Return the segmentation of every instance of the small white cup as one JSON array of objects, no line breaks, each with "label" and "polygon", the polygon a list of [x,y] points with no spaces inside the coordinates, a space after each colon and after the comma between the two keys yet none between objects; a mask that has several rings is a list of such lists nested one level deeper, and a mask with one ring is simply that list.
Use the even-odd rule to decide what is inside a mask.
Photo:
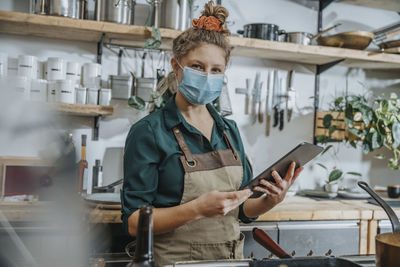
[{"label": "small white cup", "polygon": [[75,82],[72,80],[57,80],[56,83],[56,92],[55,94],[57,103],[58,102],[72,104],[76,103],[75,102]]},{"label": "small white cup", "polygon": [[30,97],[31,101],[46,102],[47,100],[47,81],[42,79],[32,79],[31,82]]},{"label": "small white cup", "polygon": [[66,65],[65,61],[61,58],[55,57],[49,57],[46,65],[46,76],[48,81],[65,80],[66,78]]},{"label": "small white cup", "polygon": [[24,76],[29,78],[30,79],[37,79],[38,65],[38,59],[36,56],[24,55],[19,55],[18,60],[18,76]]}]

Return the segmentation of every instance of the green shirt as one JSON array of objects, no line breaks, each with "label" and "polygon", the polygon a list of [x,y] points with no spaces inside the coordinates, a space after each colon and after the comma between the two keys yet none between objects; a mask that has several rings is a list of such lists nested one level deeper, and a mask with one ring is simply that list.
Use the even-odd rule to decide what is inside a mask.
[{"label": "green shirt", "polygon": [[[140,120],[132,126],[126,140],[124,154],[124,181],[121,193],[122,213],[122,219],[127,230],[127,218],[135,211],[143,205],[151,205],[155,207],[170,207],[179,205],[183,194],[184,176],[184,171],[179,158],[183,153],[179,147],[172,130],[178,124],[190,150],[194,154],[205,153],[216,150],[229,149],[223,137],[223,132],[226,131],[230,138],[232,144],[239,154],[242,162],[244,173],[242,187],[252,179],[252,172],[246,158],[239,131],[235,122],[220,116],[212,105],[208,104],[207,107],[214,120],[211,142],[194,127],[187,123],[175,104],[175,97],[171,97],[164,107]],[[246,223],[252,222],[256,218],[248,218],[244,215],[242,204],[239,209],[239,219]]]}]

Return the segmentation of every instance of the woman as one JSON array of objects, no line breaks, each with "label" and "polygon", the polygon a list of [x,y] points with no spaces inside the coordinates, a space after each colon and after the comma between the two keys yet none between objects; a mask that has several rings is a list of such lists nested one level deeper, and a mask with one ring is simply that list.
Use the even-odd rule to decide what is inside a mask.
[{"label": "woman", "polygon": [[275,171],[273,174],[276,184],[265,181],[255,189],[266,194],[262,197],[255,199],[248,199],[251,194],[250,190],[239,190],[253,177],[250,167],[246,160],[242,142],[235,122],[221,117],[209,103],[218,97],[221,91],[225,69],[230,55],[230,49],[227,41],[228,31],[222,28],[229,13],[221,6],[216,6],[210,1],[199,19],[193,20],[193,26],[176,38],[173,43],[173,53],[174,57],[171,61],[173,71],[176,76],[179,90],[169,101],[164,108],[149,115],[132,126],[126,141],[124,161],[124,184],[121,197],[122,201],[122,218],[131,236],[135,236],[138,220],[138,207],[145,205],[154,205],[154,254],[157,265],[161,266],[179,261],[192,260],[243,258],[243,236],[240,232],[238,220],[247,223],[255,220],[257,216],[266,212],[283,200],[288,189],[302,170],[292,163],[283,179]]}]

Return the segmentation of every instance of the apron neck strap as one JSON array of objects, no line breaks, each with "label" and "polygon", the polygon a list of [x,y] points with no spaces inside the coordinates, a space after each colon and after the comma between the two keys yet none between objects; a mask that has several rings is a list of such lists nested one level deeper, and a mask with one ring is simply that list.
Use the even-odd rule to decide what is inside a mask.
[{"label": "apron neck strap", "polygon": [[224,132],[224,137],[225,141],[229,148],[229,150],[230,148],[232,152],[236,159],[237,157],[238,159],[238,154],[234,147],[233,146],[227,133],[226,132],[225,130]]},{"label": "apron neck strap", "polygon": [[177,141],[180,148],[184,154],[185,157],[187,162],[192,163],[194,162],[194,160],[191,152],[190,151],[188,146],[183,136],[181,131],[178,127],[174,127],[173,130],[174,135]]}]

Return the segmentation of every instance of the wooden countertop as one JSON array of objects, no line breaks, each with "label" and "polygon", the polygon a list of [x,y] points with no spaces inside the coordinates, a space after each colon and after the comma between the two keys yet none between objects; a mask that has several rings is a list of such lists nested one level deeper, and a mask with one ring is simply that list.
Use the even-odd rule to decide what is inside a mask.
[{"label": "wooden countertop", "polygon": [[[300,220],[374,220],[388,219],[383,210],[378,206],[367,203],[365,200],[328,200],[320,201],[305,197],[297,196],[288,197],[281,203],[268,212],[260,216],[258,221],[277,221]],[[0,210],[7,219],[11,222],[44,221],[50,219],[54,214],[53,209],[57,207],[52,203],[46,202],[0,202]],[[91,207],[85,205],[82,211],[85,219],[93,223],[121,223],[121,214],[120,209],[102,209],[98,207]],[[400,217],[400,208],[396,208],[395,211]]]}]

